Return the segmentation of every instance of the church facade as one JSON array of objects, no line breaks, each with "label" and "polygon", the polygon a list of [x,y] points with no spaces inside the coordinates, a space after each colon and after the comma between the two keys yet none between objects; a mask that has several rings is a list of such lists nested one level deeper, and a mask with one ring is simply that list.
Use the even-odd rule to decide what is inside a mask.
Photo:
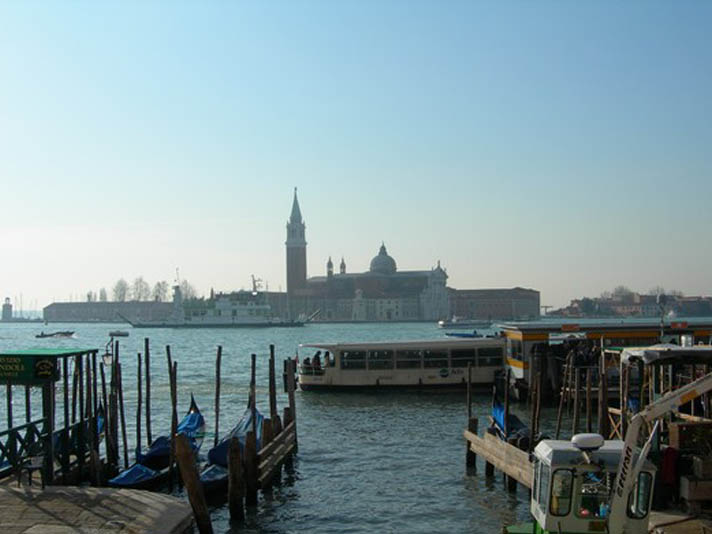
[{"label": "church facade", "polygon": [[[286,255],[287,293],[269,293],[268,297],[274,311],[282,316],[299,317],[310,317],[318,321],[435,321],[452,317],[456,307],[463,310],[462,299],[457,298],[458,290],[447,287],[448,274],[437,261],[437,266],[426,270],[406,271],[398,270],[396,260],[389,255],[384,242],[370,263],[369,270],[364,272],[347,272],[345,260],[341,258],[338,273],[330,257],[327,262],[324,275],[307,277],[305,225],[295,189],[290,217],[287,223]],[[489,317],[493,319],[509,319],[539,317],[539,292],[532,290],[521,290],[516,287],[518,300],[522,298],[521,291],[525,292],[531,305],[508,306],[508,289],[490,290],[475,290],[480,292],[497,291],[497,298],[506,301],[500,306],[492,308],[492,301],[488,301],[489,309],[519,310],[521,317]],[[475,304],[468,297],[467,314],[474,316]]]}]

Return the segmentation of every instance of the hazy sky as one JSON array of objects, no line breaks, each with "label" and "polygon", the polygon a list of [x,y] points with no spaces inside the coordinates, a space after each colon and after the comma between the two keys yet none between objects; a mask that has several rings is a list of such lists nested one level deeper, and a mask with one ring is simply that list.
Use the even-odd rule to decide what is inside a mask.
[{"label": "hazy sky", "polygon": [[249,287],[251,273],[268,281],[270,289],[285,288],[285,225],[296,185],[307,229],[309,275],[324,274],[327,257],[345,258],[348,271],[365,271],[383,240],[400,269],[426,269],[441,261],[454,288],[526,286],[541,290],[543,304],[563,305],[576,296],[594,295],[621,283],[643,292],[658,284],[690,294],[712,294],[712,2],[545,2],[291,1],[281,2],[0,2],[0,177],[2,200],[0,232],[0,296],[23,297],[24,308],[84,297],[88,290],[110,289],[118,278],[173,281],[176,267],[201,292]]}]

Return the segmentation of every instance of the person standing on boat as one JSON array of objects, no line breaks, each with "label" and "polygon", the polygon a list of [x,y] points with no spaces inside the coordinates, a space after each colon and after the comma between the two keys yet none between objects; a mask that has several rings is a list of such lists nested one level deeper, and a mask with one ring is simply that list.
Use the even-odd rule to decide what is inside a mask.
[{"label": "person standing on boat", "polygon": [[321,364],[320,357],[321,351],[317,351],[313,358],[312,359],[313,365],[315,369],[319,369],[321,368]]}]

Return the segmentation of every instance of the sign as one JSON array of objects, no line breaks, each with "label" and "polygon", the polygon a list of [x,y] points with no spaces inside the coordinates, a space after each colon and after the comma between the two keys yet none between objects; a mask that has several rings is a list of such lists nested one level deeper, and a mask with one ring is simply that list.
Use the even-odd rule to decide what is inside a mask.
[{"label": "sign", "polygon": [[670,327],[673,329],[684,329],[688,327],[688,323],[686,322],[671,322]]},{"label": "sign", "polygon": [[561,332],[574,332],[579,330],[580,326],[577,324],[562,324],[561,327]]},{"label": "sign", "polygon": [[44,356],[0,356],[0,382],[21,385],[39,385],[58,380],[59,375],[57,359]]}]

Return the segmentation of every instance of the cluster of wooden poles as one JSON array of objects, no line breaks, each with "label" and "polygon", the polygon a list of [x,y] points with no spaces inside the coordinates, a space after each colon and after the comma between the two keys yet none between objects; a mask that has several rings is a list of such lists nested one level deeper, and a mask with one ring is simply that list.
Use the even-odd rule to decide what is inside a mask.
[{"label": "cluster of wooden poles", "polygon": [[[237,435],[229,436],[228,469],[228,488],[227,499],[231,521],[242,521],[244,517],[243,501],[246,506],[255,506],[258,501],[258,489],[269,493],[275,485],[280,485],[282,465],[287,470],[292,469],[292,456],[297,450],[294,365],[286,365],[286,380],[289,406],[283,408],[283,418],[279,416],[277,405],[274,345],[270,345],[269,374],[269,395],[270,417],[262,419],[261,438],[261,449],[257,450],[256,405],[256,354],[251,354],[251,374],[249,404],[252,411],[252,427],[245,436],[244,450],[242,450]],[[182,481],[186,489],[200,534],[213,533],[205,495],[200,480],[195,455],[186,436],[176,433],[177,418],[175,401],[176,375],[174,361],[171,382],[173,413],[171,470],[173,465],[173,453],[177,461]],[[215,427],[214,445],[218,443],[220,403],[220,376],[222,347],[218,347],[216,362]]]}]

